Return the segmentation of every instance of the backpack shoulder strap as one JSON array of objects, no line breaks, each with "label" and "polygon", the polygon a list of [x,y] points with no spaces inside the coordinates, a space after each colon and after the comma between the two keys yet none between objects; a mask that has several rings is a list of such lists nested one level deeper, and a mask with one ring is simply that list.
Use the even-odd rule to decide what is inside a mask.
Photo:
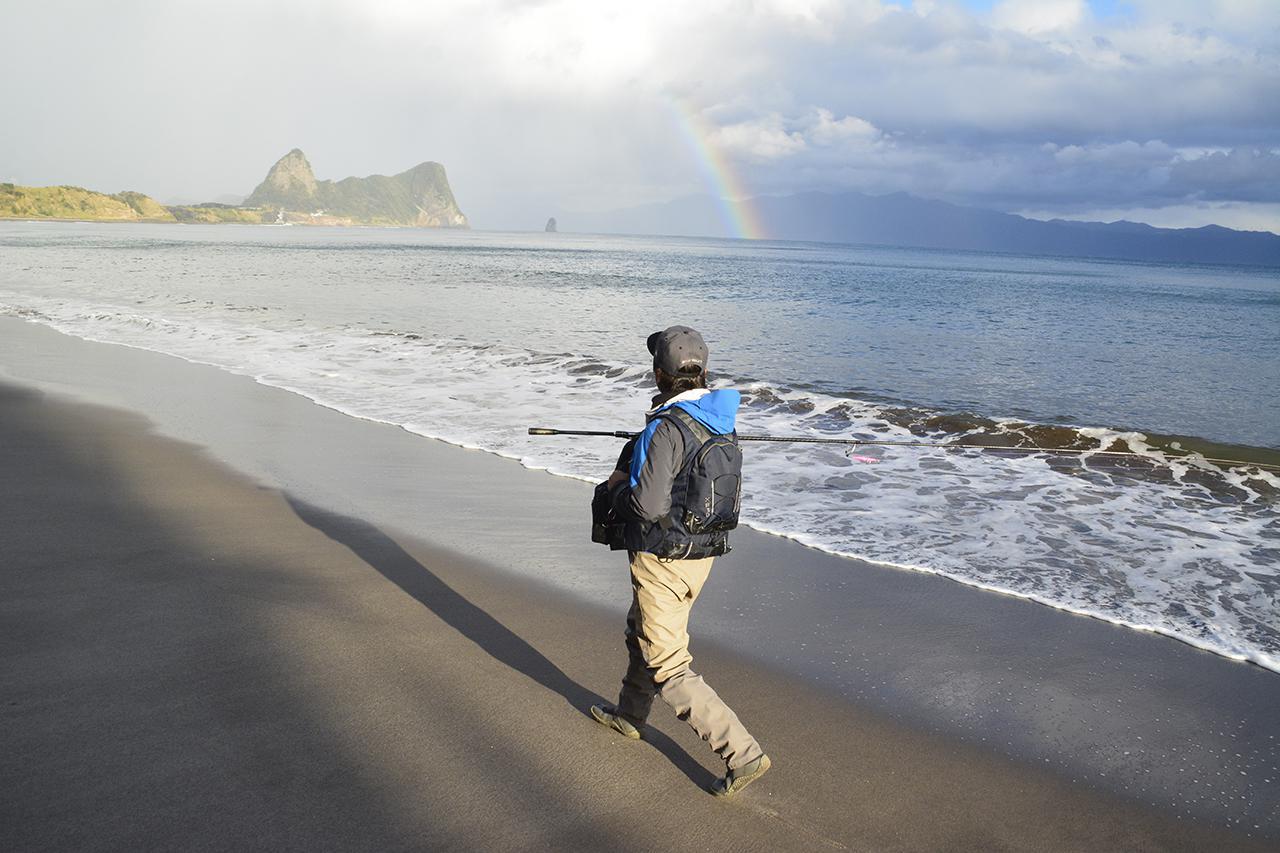
[{"label": "backpack shoulder strap", "polygon": [[715,435],[688,413],[678,407],[674,406],[661,413],[660,417],[669,417],[680,422],[694,437],[698,446],[703,445]]}]

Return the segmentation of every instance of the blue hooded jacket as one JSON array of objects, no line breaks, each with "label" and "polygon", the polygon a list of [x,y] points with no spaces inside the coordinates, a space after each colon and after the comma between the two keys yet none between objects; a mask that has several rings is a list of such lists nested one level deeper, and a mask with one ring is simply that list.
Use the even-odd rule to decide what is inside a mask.
[{"label": "blue hooded jacket", "polygon": [[[737,390],[723,389],[671,400],[649,412],[647,426],[623,452],[620,467],[629,453],[628,477],[610,489],[609,500],[620,525],[619,539],[608,542],[612,548],[655,554],[661,559],[699,559],[728,553],[727,533],[736,523],[736,496],[731,519],[724,512],[723,502],[717,505],[714,525],[691,530],[689,525],[700,518],[690,511],[694,504],[685,505],[694,487],[705,500],[704,487],[709,485],[711,501],[715,500],[714,484],[734,471],[700,472],[701,479],[692,479],[685,467],[698,447],[690,447],[688,441],[702,441],[678,420],[662,415],[674,408],[716,436],[734,433],[741,396]],[[735,466],[733,456],[719,455],[715,464]],[[736,463],[740,483],[740,454]],[[709,516],[701,522],[713,522]]]},{"label": "blue hooded jacket", "polygon": [[736,426],[736,416],[741,400],[741,393],[732,389],[722,389],[709,392],[694,400],[683,400],[660,407],[649,415],[649,422],[636,440],[631,460],[629,486],[634,489],[639,484],[641,472],[648,456],[649,446],[654,432],[663,421],[659,416],[662,412],[674,406],[683,410],[714,434],[727,434],[733,432]]}]

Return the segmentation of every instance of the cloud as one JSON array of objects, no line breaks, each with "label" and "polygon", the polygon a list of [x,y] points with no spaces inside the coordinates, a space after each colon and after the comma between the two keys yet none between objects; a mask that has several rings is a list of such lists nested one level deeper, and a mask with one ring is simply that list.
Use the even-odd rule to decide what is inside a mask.
[{"label": "cloud", "polygon": [[829,161],[831,157],[823,149],[845,156],[867,146],[877,144],[883,137],[883,133],[869,122],[854,116],[845,116],[837,119],[831,111],[823,108],[812,108],[801,116],[788,118],[776,112],[761,117],[720,126],[710,134],[710,142],[719,149],[756,163],[766,163],[808,153],[812,153]]},{"label": "cloud", "polygon": [[[787,132],[792,143],[767,157],[726,144],[753,186],[764,192],[841,188],[878,192],[902,190],[963,203],[1011,209],[1051,208],[1064,214],[1103,207],[1156,209],[1207,200],[1259,205],[1260,225],[1280,227],[1268,202],[1280,202],[1273,172],[1280,122],[1274,91],[1280,91],[1280,4],[1148,3],[1123,16],[1094,16],[1082,2],[999,2],[987,16],[969,14],[953,4],[930,3],[852,22],[832,19],[831,51],[813,43],[773,41],[777,65],[799,69],[773,85],[766,114],[769,127]],[[825,115],[828,122],[856,122],[860,132],[841,144],[818,146],[812,116]]]},{"label": "cloud", "polygon": [[[1003,145],[921,140],[887,134],[855,116],[837,119],[826,110],[814,110],[792,120],[772,114],[767,123],[769,136],[787,139],[787,145],[740,147],[733,145],[747,134],[725,136],[723,146],[750,164],[758,186],[765,194],[805,190],[853,189],[876,194],[900,191],[961,203],[1009,210],[1035,208],[1043,210],[1046,198],[1063,215],[1094,208],[1181,206],[1199,202],[1280,203],[1280,151],[1243,147],[1225,150],[1179,149],[1159,140],[1083,143],[1070,145],[1013,143]],[[1274,222],[1272,210],[1267,212],[1267,222]],[[755,124],[734,125],[736,131]]]},{"label": "cloud", "polygon": [[994,26],[1033,36],[1037,36],[1056,32],[1072,30],[1085,20],[1087,9],[1084,0],[1002,0],[992,9],[991,18]]},{"label": "cloud", "polygon": [[719,149],[759,162],[775,160],[802,152],[808,147],[804,134],[797,131],[788,131],[781,116],[775,113],[761,117],[716,128],[711,134],[710,142]]},{"label": "cloud", "polygon": [[834,146],[850,142],[869,143],[878,141],[883,136],[882,132],[866,120],[853,116],[845,116],[837,120],[829,109],[817,108],[813,120],[807,129],[807,136],[818,146]]},{"label": "cloud", "polygon": [[1122,15],[1097,12],[1080,0],[1002,0],[983,13],[953,0],[905,4],[865,0],[718,0],[616,4],[571,0],[476,0],[446,4],[336,0],[175,4],[134,0],[88,5],[49,0],[9,10],[0,73],[16,84],[0,88],[0,180],[78,184],[194,198],[249,191],[276,157],[296,145],[306,150],[321,177],[396,171],[428,158],[445,162],[465,211],[482,227],[535,227],[557,211],[623,206],[709,190],[675,115],[692,111],[751,192],[784,192],[813,188],[911,192],[972,204],[1054,212],[1227,203],[1238,217],[1255,205],[1263,222],[1280,198],[1274,171],[1280,128],[1280,4],[1270,0],[1129,0]]},{"label": "cloud", "polygon": [[1273,150],[1237,148],[1227,152],[1213,152],[1197,158],[1178,160],[1170,169],[1170,185],[1176,195],[1198,200],[1272,202],[1280,201],[1280,151]]}]

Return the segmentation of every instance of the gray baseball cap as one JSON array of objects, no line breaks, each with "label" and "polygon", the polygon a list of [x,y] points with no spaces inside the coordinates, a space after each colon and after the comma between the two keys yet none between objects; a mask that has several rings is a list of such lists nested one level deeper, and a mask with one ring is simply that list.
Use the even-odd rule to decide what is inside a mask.
[{"label": "gray baseball cap", "polygon": [[647,343],[649,351],[654,357],[654,367],[659,368],[669,375],[677,375],[683,367],[697,366],[700,370],[705,371],[708,357],[708,349],[701,335],[689,327],[677,325],[652,334],[648,338]]}]

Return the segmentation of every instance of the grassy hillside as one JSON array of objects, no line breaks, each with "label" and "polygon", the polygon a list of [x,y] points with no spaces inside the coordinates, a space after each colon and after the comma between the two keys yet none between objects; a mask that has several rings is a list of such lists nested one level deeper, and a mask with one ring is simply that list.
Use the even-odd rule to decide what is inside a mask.
[{"label": "grassy hillside", "polygon": [[[214,203],[207,203],[198,205],[169,207],[168,210],[177,221],[185,223],[217,224],[222,223],[262,224],[264,214],[262,210],[244,208]],[[274,223],[275,216],[271,215],[267,220]]]},{"label": "grassy hillside", "polygon": [[62,219],[108,221],[142,221],[173,222],[176,218],[165,207],[146,195],[135,192],[124,192],[113,195],[104,194],[73,186],[35,187],[18,186],[11,183],[0,183],[0,218],[37,219]]}]

